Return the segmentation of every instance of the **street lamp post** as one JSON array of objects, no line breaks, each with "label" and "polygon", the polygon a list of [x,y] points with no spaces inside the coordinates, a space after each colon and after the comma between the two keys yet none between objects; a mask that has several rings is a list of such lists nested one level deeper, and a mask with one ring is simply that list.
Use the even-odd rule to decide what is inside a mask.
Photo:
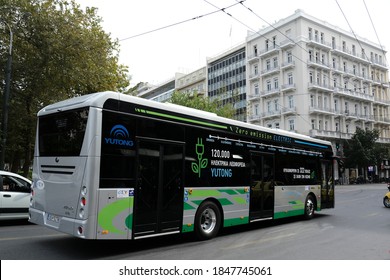
[{"label": "street lamp post", "polygon": [[5,85],[3,98],[2,117],[1,136],[2,134],[1,141],[1,147],[0,166],[0,170],[4,169],[7,139],[8,131],[8,110],[9,104],[10,88],[11,78],[12,56],[13,33],[11,27],[7,22],[3,21],[6,26],[8,27],[10,35],[9,48],[7,63],[5,74]]}]

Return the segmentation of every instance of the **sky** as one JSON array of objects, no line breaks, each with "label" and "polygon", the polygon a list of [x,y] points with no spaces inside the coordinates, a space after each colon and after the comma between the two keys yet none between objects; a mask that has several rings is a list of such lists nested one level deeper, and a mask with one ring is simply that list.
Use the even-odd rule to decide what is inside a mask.
[{"label": "sky", "polygon": [[84,9],[86,6],[98,8],[97,14],[103,19],[102,26],[106,33],[110,33],[112,39],[118,39],[120,43],[119,61],[128,67],[132,86],[142,81],[157,85],[174,77],[175,73],[189,73],[205,66],[208,57],[213,57],[226,51],[233,47],[245,42],[248,30],[255,32],[293,14],[298,8],[318,19],[348,31],[352,31],[357,35],[377,44],[381,44],[386,51],[390,50],[390,34],[389,30],[390,22],[390,0],[384,0],[257,0],[245,0],[242,5],[235,0],[80,0],[76,0]]}]

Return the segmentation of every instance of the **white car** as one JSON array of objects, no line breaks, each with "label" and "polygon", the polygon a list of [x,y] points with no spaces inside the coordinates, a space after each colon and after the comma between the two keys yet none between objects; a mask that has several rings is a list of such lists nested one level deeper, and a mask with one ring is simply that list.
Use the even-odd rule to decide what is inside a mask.
[{"label": "white car", "polygon": [[14,173],[4,171],[0,171],[0,220],[23,219],[28,219],[29,215],[30,196],[31,190],[31,181],[24,177]]}]

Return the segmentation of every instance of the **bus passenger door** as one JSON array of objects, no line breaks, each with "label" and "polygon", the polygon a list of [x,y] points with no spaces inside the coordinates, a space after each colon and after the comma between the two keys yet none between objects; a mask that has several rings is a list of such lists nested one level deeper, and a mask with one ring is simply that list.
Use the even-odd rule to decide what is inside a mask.
[{"label": "bus passenger door", "polygon": [[176,232],[180,231],[182,222],[183,190],[184,144],[164,141],[138,140],[138,161],[137,184],[135,194],[134,227],[134,238],[151,235],[159,235]]},{"label": "bus passenger door", "polygon": [[273,217],[274,207],[274,155],[272,154],[256,152],[251,152],[251,178],[250,201],[250,221],[256,220],[267,219]]},{"label": "bus passenger door", "polygon": [[321,190],[321,207],[322,209],[329,208],[334,208],[334,175],[333,162],[330,160],[321,160],[321,170],[322,174],[321,175],[322,179]]}]

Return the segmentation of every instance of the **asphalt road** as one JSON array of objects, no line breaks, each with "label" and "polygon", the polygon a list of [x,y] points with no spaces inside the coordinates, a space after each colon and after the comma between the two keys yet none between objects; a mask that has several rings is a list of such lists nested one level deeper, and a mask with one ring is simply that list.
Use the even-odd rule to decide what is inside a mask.
[{"label": "asphalt road", "polygon": [[26,221],[0,221],[0,260],[94,260],[98,259],[113,260],[123,260],[127,259],[138,260],[235,260],[239,259],[254,260],[390,260],[390,209],[385,208],[382,203],[382,199],[387,189],[385,184],[368,184],[366,185],[336,185],[336,208],[322,211],[311,220],[307,221],[300,218],[291,218],[280,220],[255,223],[242,227],[229,228],[222,231],[219,236],[209,241],[199,242],[190,234],[132,241],[112,241],[82,240],[39,226],[31,224]]}]

